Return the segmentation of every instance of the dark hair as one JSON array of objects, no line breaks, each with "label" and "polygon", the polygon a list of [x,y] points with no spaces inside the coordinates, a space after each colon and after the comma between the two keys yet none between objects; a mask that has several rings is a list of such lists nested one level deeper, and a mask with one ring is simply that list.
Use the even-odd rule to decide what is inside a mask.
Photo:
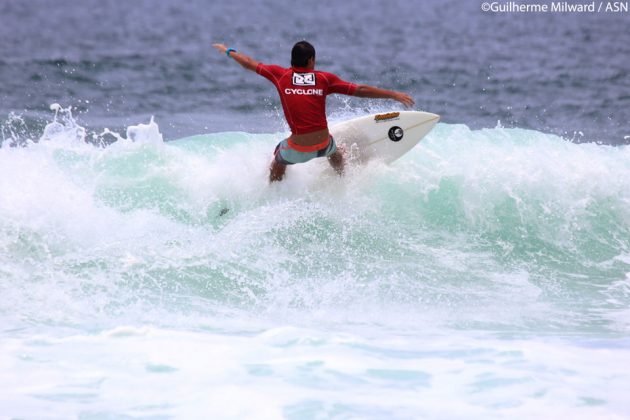
[{"label": "dark hair", "polygon": [[306,67],[308,63],[308,60],[315,57],[315,49],[309,42],[305,41],[300,41],[295,44],[292,49],[291,54],[291,65],[297,67]]}]

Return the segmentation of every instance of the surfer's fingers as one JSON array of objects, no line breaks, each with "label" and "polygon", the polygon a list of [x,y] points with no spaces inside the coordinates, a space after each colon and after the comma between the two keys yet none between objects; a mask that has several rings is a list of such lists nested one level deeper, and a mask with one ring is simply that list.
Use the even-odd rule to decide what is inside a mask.
[{"label": "surfer's fingers", "polygon": [[403,93],[398,100],[402,103],[407,107],[412,107],[415,103],[415,102],[411,96]]}]

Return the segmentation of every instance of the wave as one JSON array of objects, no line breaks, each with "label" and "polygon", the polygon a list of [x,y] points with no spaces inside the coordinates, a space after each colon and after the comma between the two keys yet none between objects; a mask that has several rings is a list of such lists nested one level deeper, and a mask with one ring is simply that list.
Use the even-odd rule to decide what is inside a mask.
[{"label": "wave", "polygon": [[462,125],[440,123],[412,152],[390,166],[375,161],[365,166],[350,165],[348,175],[339,179],[323,160],[289,168],[285,182],[268,185],[267,174],[271,153],[282,133],[256,134],[241,132],[214,133],[165,142],[155,122],[129,127],[124,136],[108,131],[91,134],[75,122],[69,110],[54,106],[56,116],[35,142],[16,135],[0,147],[0,271],[7,280],[0,287],[7,300],[3,315],[18,314],[23,319],[53,319],[73,323],[86,319],[108,323],[112,316],[141,317],[164,308],[179,313],[240,310],[313,319],[323,312],[387,323],[388,317],[415,323],[421,318],[427,325],[486,326],[502,329],[529,327],[628,330],[628,319],[621,316],[630,300],[630,148],[571,143],[556,136],[530,130],[501,128],[474,130]]}]

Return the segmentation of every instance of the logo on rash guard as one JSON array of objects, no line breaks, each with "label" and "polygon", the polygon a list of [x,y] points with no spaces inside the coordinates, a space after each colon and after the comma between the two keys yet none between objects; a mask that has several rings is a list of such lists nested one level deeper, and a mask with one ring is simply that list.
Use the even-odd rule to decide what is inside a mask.
[{"label": "logo on rash guard", "polygon": [[316,84],[315,73],[293,73],[293,77],[292,79],[293,85],[300,86],[315,86]]},{"label": "logo on rash guard", "polygon": [[304,89],[286,88],[283,92],[288,95],[294,94],[299,95],[314,95],[323,96],[323,89]]}]

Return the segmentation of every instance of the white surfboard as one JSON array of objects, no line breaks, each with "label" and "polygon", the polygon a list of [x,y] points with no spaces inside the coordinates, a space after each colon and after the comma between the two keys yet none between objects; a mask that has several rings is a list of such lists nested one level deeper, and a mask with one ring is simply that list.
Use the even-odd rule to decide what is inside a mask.
[{"label": "white surfboard", "polygon": [[414,111],[402,111],[379,114],[365,116],[335,124],[330,127],[330,131],[337,145],[341,145],[349,156],[362,162],[372,159],[378,159],[386,163],[390,163],[398,159],[418,144],[423,137],[436,125],[440,118],[438,114]]}]

